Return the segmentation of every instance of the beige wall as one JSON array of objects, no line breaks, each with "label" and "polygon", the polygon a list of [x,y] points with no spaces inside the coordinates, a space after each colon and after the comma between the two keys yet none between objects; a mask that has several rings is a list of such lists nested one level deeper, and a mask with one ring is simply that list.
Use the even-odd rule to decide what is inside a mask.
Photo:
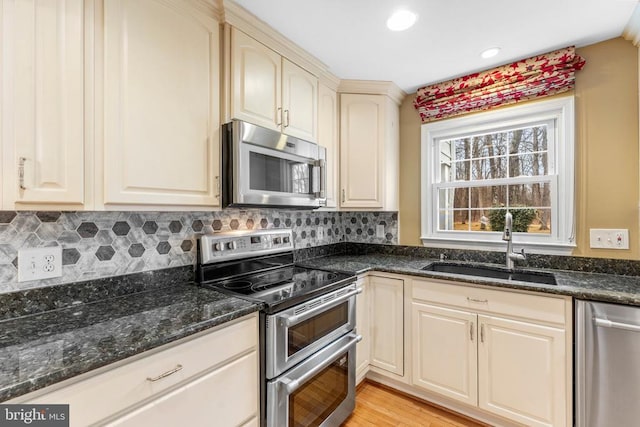
[{"label": "beige wall", "polygon": [[[577,225],[576,230],[577,246],[574,255],[581,256],[634,259],[640,259],[639,212],[639,184],[640,180],[638,138],[638,49],[620,37],[576,50],[587,61],[584,69],[576,73],[575,97],[576,101],[576,197]],[[420,120],[412,104],[415,93],[405,99],[400,110],[400,243],[406,245],[420,245]],[[621,251],[589,249],[589,228],[628,228],[630,237],[630,249]]]}]

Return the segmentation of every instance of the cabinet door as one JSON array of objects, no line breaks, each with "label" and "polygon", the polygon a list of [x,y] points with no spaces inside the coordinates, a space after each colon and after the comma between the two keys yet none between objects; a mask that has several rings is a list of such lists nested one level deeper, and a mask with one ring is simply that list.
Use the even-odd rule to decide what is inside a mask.
[{"label": "cabinet door", "polygon": [[477,316],[480,327],[480,339],[478,359],[479,385],[479,406],[483,409],[530,426],[557,426],[564,425],[566,421],[566,402],[567,396],[565,348],[565,330],[523,322],[488,316]]},{"label": "cabinet door", "polygon": [[202,376],[178,388],[107,424],[111,426],[151,427],[188,425],[193,426],[237,426],[254,422],[258,415],[258,362],[256,352],[253,352]]},{"label": "cabinet door", "polygon": [[412,303],[412,333],[413,355],[412,383],[416,386],[432,391],[471,405],[477,406],[477,314],[420,303]]},{"label": "cabinet door", "polygon": [[282,65],[282,107],[283,111],[282,126],[282,131],[289,135],[313,142],[317,142],[318,112],[318,81],[317,77],[298,66],[283,58]]},{"label": "cabinet door", "polygon": [[29,209],[29,204],[42,203],[72,204],[76,207],[84,201],[84,0],[2,0],[2,31],[2,57],[0,73],[2,86],[2,142],[5,153],[3,183],[6,208]]},{"label": "cabinet door", "polygon": [[326,164],[327,170],[327,187],[326,191],[327,201],[326,207],[334,208],[337,207],[337,198],[339,182],[339,155],[338,134],[339,130],[338,121],[338,108],[337,95],[335,91],[321,84],[319,86],[318,143],[327,150]]},{"label": "cabinet door", "polygon": [[111,0],[104,3],[104,94],[105,102],[104,135],[105,203],[210,206],[218,205],[217,188],[219,132],[219,26],[215,20],[191,8],[185,0]]},{"label": "cabinet door", "polygon": [[403,307],[404,284],[402,280],[375,276],[371,276],[369,280],[371,315],[371,326],[370,357],[371,365],[395,374],[404,376],[404,345],[403,334],[404,330]]},{"label": "cabinet door", "polygon": [[357,286],[362,288],[362,292],[356,296],[356,330],[358,334],[362,336],[362,340],[356,345],[356,382],[359,383],[367,373],[370,361],[370,312],[369,295],[368,278],[358,279]]},{"label": "cabinet door", "polygon": [[340,99],[340,155],[341,207],[350,208],[383,208],[383,186],[382,154],[381,150],[385,133],[384,129],[386,97],[381,95],[341,94]]},{"label": "cabinet door", "polygon": [[280,55],[233,27],[231,33],[231,109],[233,118],[247,121],[251,123],[275,130],[280,131],[282,116],[281,88],[282,70],[282,59]]}]

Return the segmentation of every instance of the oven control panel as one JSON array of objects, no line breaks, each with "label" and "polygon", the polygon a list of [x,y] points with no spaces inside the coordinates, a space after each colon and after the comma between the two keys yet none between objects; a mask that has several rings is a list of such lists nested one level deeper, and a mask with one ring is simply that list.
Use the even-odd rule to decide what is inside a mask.
[{"label": "oven control panel", "polygon": [[293,237],[292,229],[269,229],[267,230],[258,230],[238,231],[218,233],[211,235],[204,235],[200,237],[200,262],[203,264],[269,254],[294,250]]}]

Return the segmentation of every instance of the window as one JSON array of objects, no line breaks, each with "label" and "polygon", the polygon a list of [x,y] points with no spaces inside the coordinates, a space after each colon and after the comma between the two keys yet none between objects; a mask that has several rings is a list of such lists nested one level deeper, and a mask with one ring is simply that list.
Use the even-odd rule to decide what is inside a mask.
[{"label": "window", "polygon": [[511,211],[514,221],[514,243],[526,245],[527,249],[536,252],[567,254],[575,245],[573,236],[574,218],[574,115],[573,97],[564,97],[491,111],[422,125],[422,240],[425,245],[439,247],[490,249],[503,248],[502,235],[505,213]]}]

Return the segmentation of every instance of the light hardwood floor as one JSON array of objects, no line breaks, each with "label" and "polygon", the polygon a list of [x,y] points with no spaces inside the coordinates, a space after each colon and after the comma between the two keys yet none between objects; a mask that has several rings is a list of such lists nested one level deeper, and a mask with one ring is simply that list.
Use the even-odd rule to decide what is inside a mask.
[{"label": "light hardwood floor", "polygon": [[486,425],[436,407],[425,402],[400,393],[370,381],[366,381],[358,387],[356,398],[356,407],[354,413],[343,423],[341,427],[384,427],[388,426],[425,427],[486,427]]}]

